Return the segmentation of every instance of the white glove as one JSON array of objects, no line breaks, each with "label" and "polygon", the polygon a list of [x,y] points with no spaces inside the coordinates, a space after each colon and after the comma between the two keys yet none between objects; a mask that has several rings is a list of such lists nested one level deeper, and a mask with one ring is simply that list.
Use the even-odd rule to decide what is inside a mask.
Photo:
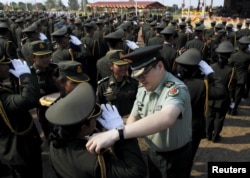
[{"label": "white glove", "polygon": [[134,50],[140,47],[134,42],[129,40],[125,40],[126,44],[130,49]]},{"label": "white glove", "polygon": [[47,38],[45,34],[43,33],[39,33],[39,36],[40,40],[44,41],[48,39]]},{"label": "white glove", "polygon": [[102,113],[101,117],[97,118],[97,122],[98,120],[102,125],[105,128],[109,130],[117,128],[120,128],[125,125],[124,124],[123,120],[120,115],[117,109],[114,105],[112,106],[109,104],[101,104],[102,112]]},{"label": "white glove", "polygon": [[11,73],[18,78],[20,77],[20,75],[27,73],[31,74],[29,73],[31,73],[30,69],[27,64],[26,61],[23,61],[19,59],[14,59],[10,62],[12,62],[12,65],[14,69],[9,69],[10,74]]},{"label": "white glove", "polygon": [[199,63],[199,67],[200,69],[206,76],[214,72],[210,65],[209,65],[203,60],[202,59]]},{"label": "white glove", "polygon": [[76,36],[70,35],[71,42],[75,45],[81,45],[82,43]]}]

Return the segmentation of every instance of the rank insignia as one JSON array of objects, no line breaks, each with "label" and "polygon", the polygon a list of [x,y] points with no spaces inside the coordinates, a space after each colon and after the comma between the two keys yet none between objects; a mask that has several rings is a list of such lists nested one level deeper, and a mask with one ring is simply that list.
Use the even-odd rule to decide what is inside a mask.
[{"label": "rank insignia", "polygon": [[108,87],[104,93],[102,94],[105,96],[111,95],[113,92],[112,88]]},{"label": "rank insignia", "polygon": [[175,87],[174,87],[170,89],[168,93],[169,96],[175,96],[179,93],[179,89]]},{"label": "rank insignia", "polygon": [[167,81],[165,85],[168,89],[169,88],[172,87],[175,83],[170,81]]}]

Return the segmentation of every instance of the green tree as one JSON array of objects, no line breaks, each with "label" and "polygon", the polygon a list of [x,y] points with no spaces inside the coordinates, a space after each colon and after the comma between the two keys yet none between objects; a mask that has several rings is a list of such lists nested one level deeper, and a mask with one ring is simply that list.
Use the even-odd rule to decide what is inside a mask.
[{"label": "green tree", "polygon": [[5,7],[3,3],[0,2],[0,10],[4,10],[4,6]]},{"label": "green tree", "polygon": [[49,9],[56,8],[56,4],[55,0],[46,0],[45,3],[46,8]]},{"label": "green tree", "polygon": [[69,9],[74,10],[78,10],[80,6],[79,7],[78,0],[68,0]]},{"label": "green tree", "polygon": [[26,4],[22,2],[19,2],[18,5],[19,9],[27,10],[26,9]]}]

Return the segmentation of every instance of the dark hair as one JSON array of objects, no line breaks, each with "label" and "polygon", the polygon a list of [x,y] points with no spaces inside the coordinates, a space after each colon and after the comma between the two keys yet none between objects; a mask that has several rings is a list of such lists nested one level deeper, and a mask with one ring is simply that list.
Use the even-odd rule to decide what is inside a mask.
[{"label": "dark hair", "polygon": [[83,124],[85,125],[89,125],[90,124],[90,120],[88,119],[81,122],[73,125],[65,126],[60,126],[56,125],[52,126],[51,133],[50,131],[49,138],[49,142],[52,143],[53,147],[57,148],[61,148],[65,146],[70,142],[74,141],[74,140],[78,139],[77,136],[79,133]]}]

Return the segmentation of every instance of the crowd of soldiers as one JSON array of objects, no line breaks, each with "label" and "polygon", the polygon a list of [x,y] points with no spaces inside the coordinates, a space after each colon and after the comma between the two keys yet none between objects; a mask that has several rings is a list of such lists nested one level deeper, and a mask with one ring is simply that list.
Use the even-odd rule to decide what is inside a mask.
[{"label": "crowd of soldiers", "polygon": [[[89,82],[99,94],[99,102],[107,102],[115,104],[122,116],[128,115],[132,107],[136,94],[136,88],[140,85],[129,77],[118,82],[117,88],[112,88],[117,79],[115,73],[110,68],[111,60],[113,64],[120,65],[119,62],[113,59],[119,59],[119,55],[127,54],[140,48],[137,42],[139,38],[142,38],[145,46],[156,45],[164,45],[160,51],[161,55],[164,59],[164,64],[167,71],[175,75],[182,75],[187,68],[181,72],[177,70],[176,58],[185,53],[188,49],[195,48],[199,51],[202,59],[208,64],[212,66],[214,71],[220,71],[221,76],[224,70],[226,75],[230,74],[229,81],[223,82],[228,91],[230,101],[223,112],[222,117],[225,117],[226,112],[233,115],[238,115],[238,106],[241,100],[248,98],[250,82],[250,73],[248,69],[250,62],[250,51],[249,47],[250,41],[250,20],[246,20],[245,24],[237,23],[236,26],[224,20],[220,22],[212,21],[209,27],[205,25],[203,18],[195,22],[188,18],[172,19],[167,16],[163,16],[160,21],[156,20],[153,16],[149,16],[142,20],[137,18],[134,14],[127,15],[125,20],[121,15],[109,16],[110,15],[88,16],[80,14],[73,14],[69,16],[43,13],[22,13],[20,14],[10,13],[0,15],[0,48],[6,58],[13,59],[21,59],[27,62],[33,75],[37,76],[40,88],[40,97],[59,91],[54,78],[58,78],[58,64],[63,61],[76,61],[81,64],[83,70],[89,77]],[[47,138],[49,130],[45,117],[46,106],[37,106],[37,113]],[[215,109],[215,111],[210,110],[210,119],[206,129],[207,139],[212,140],[213,124],[213,114],[221,109],[222,105],[214,107],[214,102],[210,101]],[[223,125],[223,118],[218,127],[218,132],[212,141],[219,141],[219,134]],[[41,54],[35,49],[43,49],[41,45],[45,45],[46,51]],[[131,99],[128,105],[124,105],[124,99]],[[38,55],[43,55],[43,61],[37,59]],[[192,61],[189,60],[185,65],[193,65]],[[130,75],[131,70],[127,69],[126,75]],[[214,64],[220,65],[218,70]],[[121,89],[123,85],[126,86],[124,90]],[[187,56],[192,58],[193,53]],[[224,66],[228,64],[230,68]],[[118,97],[119,94],[124,97]]]}]

